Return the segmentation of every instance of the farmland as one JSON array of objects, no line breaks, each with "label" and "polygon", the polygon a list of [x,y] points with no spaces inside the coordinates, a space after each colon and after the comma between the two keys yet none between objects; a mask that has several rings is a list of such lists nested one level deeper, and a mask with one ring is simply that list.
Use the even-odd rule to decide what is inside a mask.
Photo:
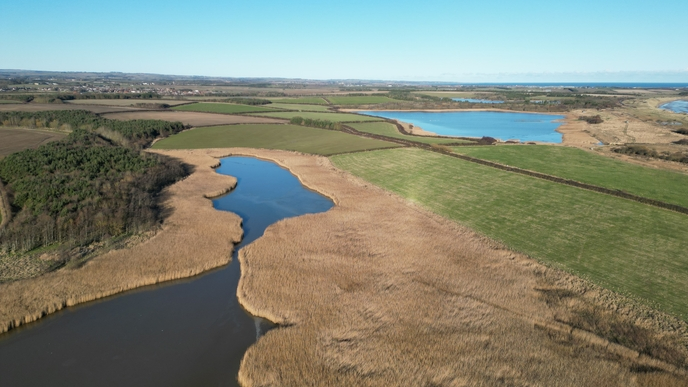
[{"label": "farmland", "polygon": [[269,98],[274,103],[298,104],[326,105],[328,103],[323,98],[314,96],[312,97],[308,97],[286,98]]},{"label": "farmland", "polygon": [[680,173],[630,164],[576,148],[536,145],[532,146],[461,147],[454,148],[455,152],[508,165],[617,190],[621,190],[632,194],[683,206],[688,207],[688,198],[685,194],[688,190],[688,175]]},{"label": "farmland", "polygon": [[68,104],[91,105],[118,106],[134,106],[138,104],[166,104],[172,106],[185,104],[189,104],[191,101],[164,99],[135,99],[79,99],[67,101]]},{"label": "farmland", "polygon": [[273,103],[265,106],[272,108],[289,110],[302,111],[330,112],[330,107],[326,105],[317,105],[297,104]]},{"label": "farmland", "polygon": [[25,149],[36,148],[41,145],[63,138],[66,134],[60,132],[18,128],[12,128],[0,127],[0,159],[8,155]]},{"label": "farmland", "polygon": [[397,100],[384,96],[328,96],[327,98],[332,104],[337,105],[363,105],[385,103],[390,102],[394,102]]},{"label": "farmland", "polygon": [[154,149],[190,149],[240,147],[288,150],[325,155],[348,152],[393,147],[398,145],[378,140],[369,139],[335,131],[290,125],[255,124],[257,125],[237,125],[199,128],[184,132],[160,141],[153,146]]},{"label": "farmland", "polygon": [[298,116],[307,119],[314,119],[335,122],[365,122],[380,121],[381,119],[376,117],[364,116],[354,114],[340,113],[310,112],[274,112],[272,113],[260,113],[255,115],[266,117],[289,119]]},{"label": "farmland", "polygon": [[180,111],[173,111],[166,110],[162,111],[140,111],[104,114],[101,116],[105,118],[125,121],[137,119],[158,120],[162,120],[170,122],[181,122],[186,125],[197,126],[205,126],[242,123],[246,124],[253,123],[280,123],[285,121],[277,119],[261,117],[234,115],[218,114],[200,112]]},{"label": "farmland", "polygon": [[667,312],[687,317],[688,305],[682,290],[688,288],[688,258],[685,253],[688,243],[684,235],[688,225],[688,216],[617,198],[491,168],[416,149],[398,149],[334,156],[335,165],[451,219],[466,225],[517,250],[581,276],[618,292],[640,298]]},{"label": "farmland", "polygon": [[471,141],[460,139],[445,139],[429,137],[404,135],[398,131],[395,125],[387,122],[374,122],[370,123],[353,123],[347,125],[361,132],[379,135],[427,144],[446,144],[467,143]]},{"label": "farmland", "polygon": [[211,113],[234,114],[257,113],[274,111],[274,109],[265,108],[257,106],[242,105],[223,103],[209,103],[204,102],[200,103],[197,103],[173,107],[172,110],[183,111],[208,112]]}]

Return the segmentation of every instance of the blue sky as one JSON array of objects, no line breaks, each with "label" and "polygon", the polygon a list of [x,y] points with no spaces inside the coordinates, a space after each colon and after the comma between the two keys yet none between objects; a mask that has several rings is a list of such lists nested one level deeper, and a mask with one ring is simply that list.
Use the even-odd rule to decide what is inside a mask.
[{"label": "blue sky", "polygon": [[637,0],[555,1],[526,0],[518,1],[374,1],[234,1],[160,1],[156,0],[118,1],[32,1],[0,0],[0,68],[66,71],[110,71],[240,77],[278,77],[324,79],[362,79],[462,81],[525,81],[536,79],[543,81],[615,81],[632,80],[688,82],[688,22],[688,0],[667,0],[657,3]]}]

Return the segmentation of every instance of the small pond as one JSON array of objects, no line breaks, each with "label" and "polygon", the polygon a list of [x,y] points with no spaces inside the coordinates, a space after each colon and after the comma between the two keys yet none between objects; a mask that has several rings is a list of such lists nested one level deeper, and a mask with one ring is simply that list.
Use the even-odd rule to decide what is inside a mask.
[{"label": "small pond", "polygon": [[238,177],[237,189],[213,202],[216,209],[238,213],[243,219],[244,238],[235,250],[231,264],[201,276],[144,288],[102,300],[67,309],[0,336],[0,386],[29,386],[237,386],[236,377],[243,354],[271,324],[247,314],[237,302],[236,291],[241,271],[236,250],[260,237],[268,226],[282,219],[309,213],[325,212],[334,205],[331,200],[305,188],[290,172],[270,162],[244,157],[224,158],[217,172]]},{"label": "small pond", "polygon": [[397,120],[408,123],[439,135],[461,137],[478,137],[489,136],[503,140],[516,139],[523,141],[535,141],[555,143],[561,143],[563,135],[555,130],[561,125],[565,116],[559,115],[512,112],[477,111],[441,112],[415,112],[393,111],[361,111],[357,113]]}]

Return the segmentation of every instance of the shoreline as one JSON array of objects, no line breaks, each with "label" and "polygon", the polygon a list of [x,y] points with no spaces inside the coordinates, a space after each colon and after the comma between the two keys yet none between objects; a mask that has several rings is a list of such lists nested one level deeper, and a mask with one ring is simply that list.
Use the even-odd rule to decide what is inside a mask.
[{"label": "shoreline", "polygon": [[[218,161],[201,151],[156,151],[152,152],[177,158],[195,167],[195,171],[184,179],[166,188],[162,193],[166,196],[163,205],[173,212],[163,223],[159,232],[149,239],[129,248],[110,251],[89,261],[82,268],[58,270],[41,276],[0,285],[0,334],[29,323],[67,307],[112,296],[130,290],[169,281],[191,277],[227,264],[231,261],[234,244],[239,242],[243,234],[240,217],[232,213],[215,210],[206,195],[211,196],[219,192],[233,189],[237,179],[216,173],[213,168],[218,165]],[[203,256],[199,256],[198,251],[204,251]]]}]

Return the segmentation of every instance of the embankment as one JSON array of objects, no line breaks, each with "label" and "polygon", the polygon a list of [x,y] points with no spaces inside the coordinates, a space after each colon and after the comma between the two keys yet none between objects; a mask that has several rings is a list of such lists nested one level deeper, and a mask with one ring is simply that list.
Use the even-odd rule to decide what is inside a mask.
[{"label": "embankment", "polygon": [[252,313],[278,323],[282,327],[269,331],[245,354],[238,379],[243,386],[363,385],[368,386],[410,385],[595,385],[618,386],[651,384],[686,385],[685,370],[649,355],[661,352],[646,349],[639,351],[616,344],[583,329],[576,317],[590,314],[605,321],[641,322],[647,343],[655,343],[676,356],[667,360],[682,363],[686,350],[673,335],[685,334],[685,328],[669,328],[670,317],[641,318],[646,311],[637,311],[621,298],[580,279],[545,266],[335,168],[327,158],[275,151],[236,149],[229,152],[272,160],[290,169],[307,186],[335,199],[337,206],[328,212],[284,220],[269,227],[261,238],[240,251],[242,275],[238,291],[240,302]]},{"label": "embankment", "polygon": [[79,269],[63,269],[35,278],[0,285],[0,332],[31,322],[65,307],[105,297],[128,290],[165,281],[189,277],[226,264],[230,261],[234,243],[239,242],[242,236],[241,221],[236,214],[214,210],[212,202],[203,196],[211,196],[235,186],[236,179],[215,173],[212,167],[217,165],[218,160],[198,151],[171,152],[157,151],[180,159],[194,168],[194,172],[185,179],[167,188],[163,193],[165,197],[163,205],[170,213],[155,236],[133,247],[109,252],[93,259]]}]

